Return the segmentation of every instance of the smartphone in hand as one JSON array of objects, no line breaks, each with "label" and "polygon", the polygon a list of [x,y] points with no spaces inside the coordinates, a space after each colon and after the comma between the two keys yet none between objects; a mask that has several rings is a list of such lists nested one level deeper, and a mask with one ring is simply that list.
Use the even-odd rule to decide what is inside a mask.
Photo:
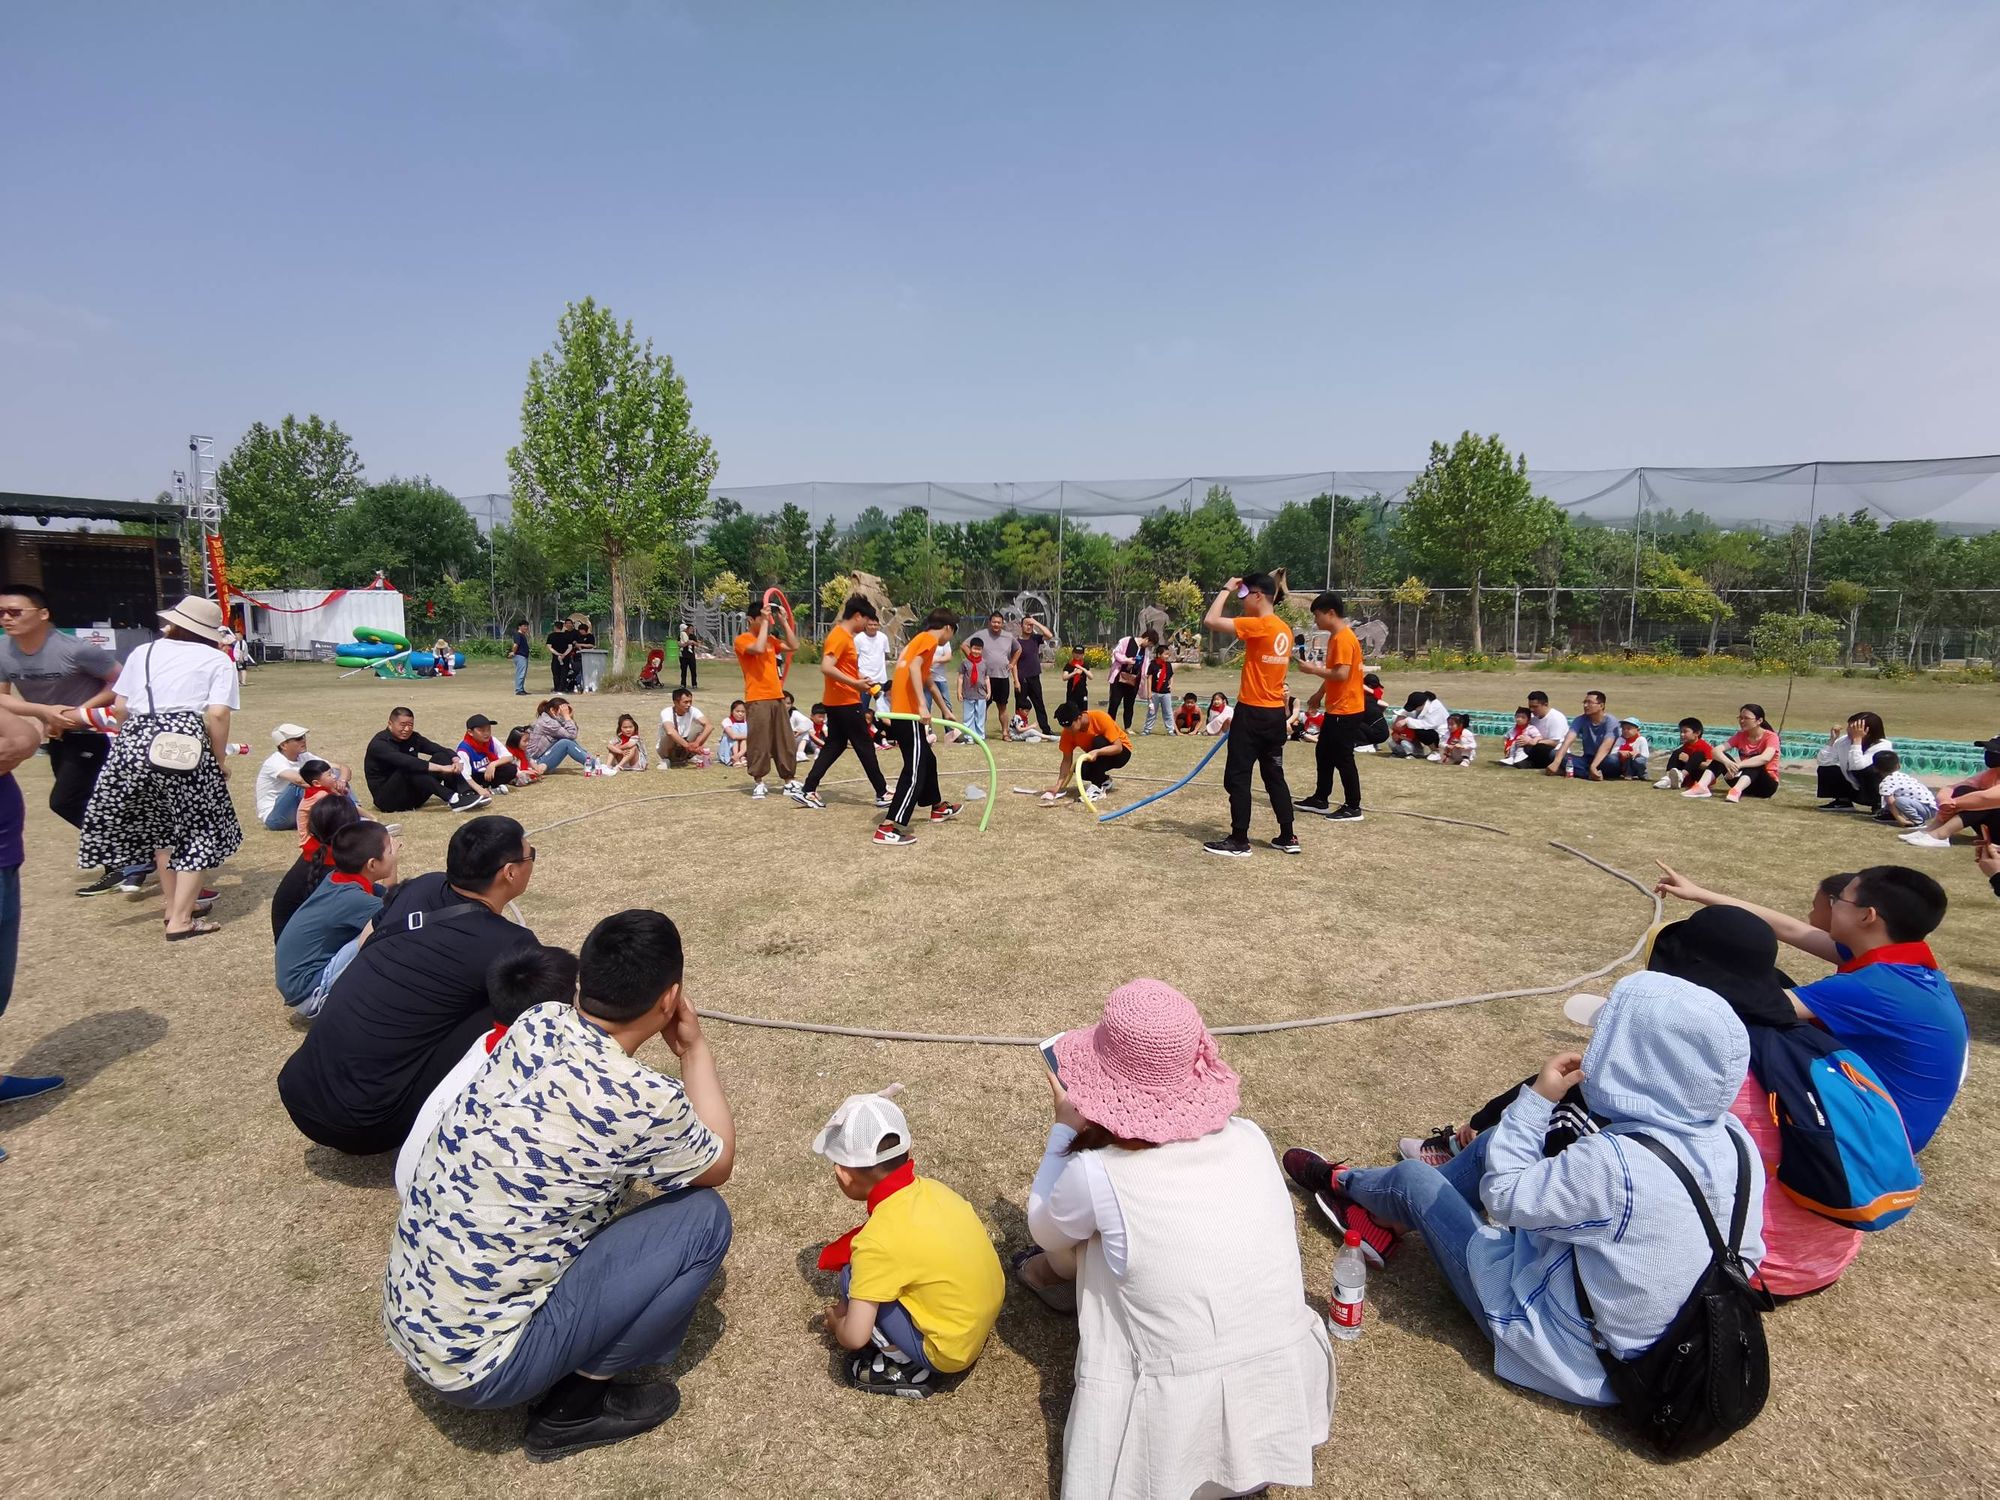
[{"label": "smartphone in hand", "polygon": [[1056,1044],[1067,1032],[1058,1032],[1038,1044],[1038,1049],[1049,1072],[1061,1083],[1061,1078],[1055,1048]]}]

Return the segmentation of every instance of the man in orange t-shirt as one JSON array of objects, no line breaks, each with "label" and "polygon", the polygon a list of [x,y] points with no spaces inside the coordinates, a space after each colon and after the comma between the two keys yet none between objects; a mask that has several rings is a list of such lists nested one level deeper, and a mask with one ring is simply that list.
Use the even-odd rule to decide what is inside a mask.
[{"label": "man in orange t-shirt", "polygon": [[[1314,599],[1311,608],[1317,627],[1330,633],[1323,663],[1299,660],[1299,669],[1324,680],[1306,706],[1322,706],[1325,716],[1317,744],[1316,781],[1312,795],[1296,804],[1299,809],[1316,812],[1332,821],[1355,822],[1362,821],[1360,781],[1354,747],[1367,740],[1363,654],[1357,638],[1345,619],[1343,599],[1336,593],[1324,590]],[[1330,807],[1329,800],[1336,773],[1341,783],[1343,800],[1339,807]]]},{"label": "man in orange t-shirt", "polygon": [[1063,759],[1058,780],[1049,795],[1059,795],[1070,783],[1072,772],[1081,756],[1081,774],[1093,801],[1108,787],[1111,773],[1130,762],[1133,747],[1128,732],[1107,712],[1066,703],[1058,707],[1055,717],[1062,730],[1060,743]]},{"label": "man in orange t-shirt", "polygon": [[[752,599],[746,611],[746,630],[734,639],[734,650],[744,675],[747,734],[746,758],[754,799],[766,796],[763,779],[774,763],[784,781],[783,792],[796,801],[803,801],[803,790],[796,778],[796,742],[791,732],[777,660],[778,643],[771,636],[772,615],[762,600]],[[780,618],[785,652],[796,653],[797,639],[788,620]]]},{"label": "man in orange t-shirt", "polygon": [[822,648],[821,670],[825,681],[820,699],[826,707],[826,740],[804,783],[801,805],[813,810],[825,807],[816,790],[831,765],[850,746],[875,792],[877,804],[887,806],[888,795],[862,703],[864,693],[872,693],[872,685],[860,675],[855,633],[877,619],[877,610],[865,596],[853,593],[843,604],[841,618],[828,634]]},{"label": "man in orange t-shirt", "polygon": [[877,844],[904,845],[915,841],[905,830],[917,806],[930,806],[930,820],[937,824],[957,816],[961,806],[946,802],[939,793],[935,751],[927,738],[931,720],[926,705],[926,692],[935,651],[950,639],[959,622],[955,612],[939,606],[926,617],[925,627],[902,649],[891,678],[890,712],[916,717],[891,719],[888,730],[903,754],[903,765],[885,817],[872,836]]},{"label": "man in orange t-shirt", "polygon": [[[1251,805],[1250,786],[1253,769],[1259,771],[1280,830],[1270,846],[1290,855],[1301,852],[1293,828],[1293,802],[1283,771],[1283,753],[1288,737],[1286,710],[1287,673],[1292,661],[1293,637],[1290,627],[1273,611],[1283,594],[1270,574],[1256,573],[1244,578],[1231,578],[1213,601],[1203,623],[1209,631],[1232,632],[1244,645],[1238,700],[1228,734],[1224,781],[1230,804],[1231,826],[1229,837],[1204,844],[1205,851],[1228,857],[1248,857],[1251,852],[1248,836]],[[1241,601],[1241,613],[1231,618],[1223,612],[1232,594]]]}]

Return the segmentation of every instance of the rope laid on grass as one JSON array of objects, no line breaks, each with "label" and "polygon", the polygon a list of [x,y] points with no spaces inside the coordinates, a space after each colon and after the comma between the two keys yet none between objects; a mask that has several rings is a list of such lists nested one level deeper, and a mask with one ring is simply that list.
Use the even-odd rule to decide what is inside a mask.
[{"label": "rope laid on grass", "polygon": [[[1214,1027],[1212,1033],[1219,1036],[1256,1035],[1306,1029],[1461,1007],[1485,1002],[1560,994],[1605,976],[1635,959],[1646,945],[1644,933],[1625,953],[1593,970],[1551,985],[1488,992],[1446,999],[1285,1021]],[[718,1010],[698,1009],[701,1018],[742,1026],[867,1040],[989,1046],[1037,1046],[1042,1038],[1023,1036],[899,1031],[752,1016]],[[686,792],[656,794],[587,811],[528,831],[533,837],[607,813],[657,801],[742,793],[734,787],[718,787]],[[1653,903],[1653,915],[1647,931],[1661,920],[1664,901],[1642,880],[1560,840],[1548,840],[1548,846],[1581,861],[1636,889]],[[1386,814],[1509,836],[1508,830],[1475,821],[1413,811],[1385,809]],[[822,785],[856,785],[866,778],[854,777]]]}]

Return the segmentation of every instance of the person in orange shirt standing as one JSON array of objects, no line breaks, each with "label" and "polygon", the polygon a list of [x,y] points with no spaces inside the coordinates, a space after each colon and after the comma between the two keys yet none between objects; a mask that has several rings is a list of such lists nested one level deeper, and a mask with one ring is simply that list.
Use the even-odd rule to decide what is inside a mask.
[{"label": "person in orange shirt standing", "polygon": [[[1354,746],[1366,742],[1364,664],[1362,649],[1344,614],[1344,601],[1336,592],[1322,591],[1310,605],[1317,627],[1330,632],[1323,663],[1299,660],[1299,669],[1324,680],[1307,706],[1320,705],[1325,715],[1317,743],[1316,782],[1313,794],[1295,804],[1299,809],[1317,812],[1331,821],[1354,822],[1362,821],[1360,781]],[[1336,771],[1341,782],[1343,803],[1330,808],[1329,800]]]},{"label": "person in orange shirt standing", "polygon": [[845,600],[840,620],[827,635],[822,650],[821,669],[824,679],[821,699],[826,709],[826,739],[804,783],[800,804],[816,811],[825,807],[816,790],[833,763],[850,746],[874,790],[877,806],[887,806],[889,797],[862,705],[863,693],[872,693],[872,684],[860,675],[855,633],[877,619],[877,611],[866,597],[855,593]]},{"label": "person in orange shirt standing", "polygon": [[892,718],[888,729],[903,755],[903,765],[884,821],[877,828],[872,838],[876,844],[901,845],[915,842],[905,830],[917,806],[930,806],[930,820],[937,824],[957,816],[961,806],[944,801],[939,791],[935,751],[927,739],[931,721],[925,699],[934,655],[940,644],[949,641],[959,622],[955,612],[939,606],[926,617],[925,627],[902,649],[893,672],[889,695],[891,713],[915,715],[915,719]]},{"label": "person in orange shirt standing", "polygon": [[[1301,852],[1293,827],[1294,807],[1282,764],[1288,735],[1285,710],[1287,674],[1293,655],[1292,629],[1273,612],[1283,593],[1269,573],[1255,573],[1246,578],[1231,578],[1213,601],[1202,624],[1211,632],[1233,632],[1245,645],[1238,699],[1229,733],[1224,779],[1230,807],[1231,827],[1229,837],[1204,843],[1205,851],[1228,857],[1249,857],[1250,785],[1253,768],[1259,771],[1280,830],[1270,846],[1288,855]],[[1241,601],[1241,613],[1231,618],[1223,612],[1232,594]]]},{"label": "person in orange shirt standing", "polygon": [[[783,792],[794,800],[803,802],[803,790],[796,778],[796,744],[791,732],[776,655],[778,647],[771,634],[772,617],[762,600],[752,599],[746,611],[746,630],[734,639],[734,650],[744,675],[747,730],[746,763],[752,783],[751,797],[761,799],[767,795],[763,780],[774,764],[784,780]],[[795,654],[798,642],[789,621],[779,619],[785,651]]]},{"label": "person in orange shirt standing", "polygon": [[1064,756],[1057,782],[1048,794],[1051,799],[1068,787],[1077,756],[1081,755],[1081,774],[1093,801],[1109,787],[1110,773],[1129,763],[1133,748],[1129,734],[1108,712],[1067,703],[1058,706],[1055,717],[1063,732],[1059,743]]}]

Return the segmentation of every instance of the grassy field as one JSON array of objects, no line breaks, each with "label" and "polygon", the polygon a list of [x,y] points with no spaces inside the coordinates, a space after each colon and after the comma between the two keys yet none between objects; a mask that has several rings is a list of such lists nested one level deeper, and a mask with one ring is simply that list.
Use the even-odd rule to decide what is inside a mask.
[{"label": "grassy field", "polygon": [[[1090,1019],[1115,983],[1152,973],[1183,987],[1214,1024],[1356,1010],[1557,981],[1622,954],[1652,916],[1640,893],[1548,847],[1557,838],[1640,875],[1660,856],[1711,883],[1802,911],[1821,874],[1906,855],[1945,881],[1955,907],[1936,944],[1973,1021],[1971,1080],[1924,1161],[1930,1185],[1910,1222],[1871,1243],[1840,1285],[1771,1319],[1775,1393],[1762,1420],[1719,1453],[1669,1471],[1633,1452],[1607,1422],[1499,1385],[1485,1344],[1415,1245],[1373,1280],[1366,1336],[1340,1352],[1340,1402],[1314,1494],[1975,1494],[1999,1473],[1996,1243],[2000,1243],[2000,910],[1965,854],[1917,854],[1865,822],[1815,813],[1804,774],[1767,805],[1691,804],[1637,785],[1588,786],[1498,770],[1364,760],[1369,820],[1352,828],[1302,822],[1303,858],[1205,859],[1196,844],[1223,827],[1219,765],[1186,791],[1110,826],[1006,792],[1053,777],[1053,746],[1004,746],[993,826],[920,827],[914,849],[874,848],[864,786],[834,784],[825,813],[744,798],[741,778],[721,770],[586,780],[570,773],[502,802],[540,850],[524,912],[544,939],[575,945],[598,916],[633,904],[660,907],[683,925],[696,1003],[725,1011],[899,1029],[1038,1034]],[[0,1259],[0,1493],[11,1495],[492,1495],[518,1484],[538,1496],[1040,1496],[1057,1473],[1075,1332],[1029,1298],[1012,1298],[982,1364],[955,1394],[918,1405],[844,1391],[812,1320],[828,1292],[812,1254],[856,1218],[806,1143],[843,1094],[903,1080],[921,1167],[969,1197],[1005,1250],[1026,1242],[1023,1199],[1046,1122],[1046,1090],[1031,1050],[851,1040],[716,1024],[713,1036],[740,1127],[733,1252],[682,1359],[683,1412],[658,1435],[540,1469],[518,1454],[520,1415],[457,1413],[407,1377],[378,1330],[379,1285],[395,1208],[388,1158],[354,1161],[308,1145],[288,1125],[272,1081],[300,1036],[274,995],[266,904],[292,845],[258,829],[220,880],[222,934],[167,948],[154,902],[72,897],[74,835],[42,810],[48,771],[39,761],[20,773],[30,802],[22,968],[0,1046],[10,1071],[66,1071],[68,1090],[0,1112],[7,1255]],[[1572,1042],[1556,996],[1224,1042],[1244,1081],[1243,1108],[1275,1141],[1385,1161],[1398,1135],[1452,1121]],[[452,682],[388,685],[308,666],[269,667],[251,679],[237,737],[257,745],[281,718],[311,725],[315,746],[354,762],[393,701],[410,701],[433,738],[452,739],[467,712],[526,718],[504,667],[480,663]],[[1969,738],[2000,729],[1992,690],[1833,681],[1797,684],[1790,724],[1814,727],[1874,705],[1899,733]],[[1778,711],[1784,682],[1611,678],[1612,710],[1722,722],[1747,697]],[[1527,672],[1418,681],[1456,705],[1508,709],[1539,681],[1568,709],[1592,681]],[[1187,769],[1208,741],[1142,739],[1119,802]],[[404,814],[407,869],[439,868],[454,815]],[[655,716],[655,696],[581,700],[586,739],[601,744],[620,710]],[[1301,1214],[1309,1294],[1324,1302],[1334,1246]],[[946,751],[947,792],[984,778],[976,750]],[[705,663],[703,705],[719,715],[735,675]],[[1469,818],[1508,830],[1503,836],[1392,815],[1406,810]],[[1311,758],[1294,746],[1292,784],[1302,792]],[[246,814],[254,759],[233,777]]]}]

